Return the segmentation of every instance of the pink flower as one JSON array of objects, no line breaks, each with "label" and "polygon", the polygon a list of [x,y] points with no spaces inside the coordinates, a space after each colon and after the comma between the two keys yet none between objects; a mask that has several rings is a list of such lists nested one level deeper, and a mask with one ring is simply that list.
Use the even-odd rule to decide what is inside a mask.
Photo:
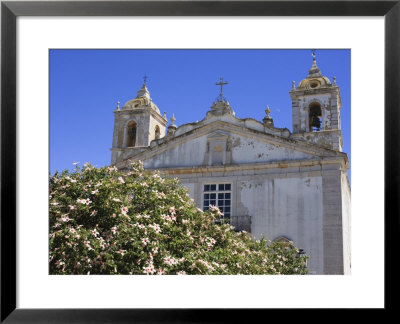
[{"label": "pink flower", "polygon": [[116,226],[113,226],[111,229],[112,233],[115,234],[116,234],[118,230]]},{"label": "pink flower", "polygon": [[112,200],[116,202],[120,202],[121,200],[118,198],[113,198]]},{"label": "pink flower", "polygon": [[120,250],[115,253],[117,253],[121,254],[122,257],[125,253],[127,251],[125,250],[120,249]]},{"label": "pink flower", "polygon": [[73,210],[77,208],[76,205],[69,205],[69,207],[72,211]]},{"label": "pink flower", "polygon": [[149,225],[149,227],[153,228],[156,233],[160,233],[161,231],[160,226],[157,224],[151,224],[153,225]]},{"label": "pink flower", "polygon": [[98,236],[99,235],[99,231],[98,233],[97,229],[92,230],[91,232],[94,236]]},{"label": "pink flower", "polygon": [[169,256],[165,257],[164,258],[164,263],[166,263],[168,265],[174,265],[178,263],[179,262],[175,259]]},{"label": "pink flower", "polygon": [[148,266],[143,268],[144,271],[143,272],[147,274],[152,274],[156,272],[156,271],[152,263],[151,262]]},{"label": "pink flower", "polygon": [[62,221],[65,222],[69,222],[70,220],[68,216],[69,215],[63,215],[61,218]]},{"label": "pink flower", "polygon": [[97,189],[91,192],[92,194],[96,194],[100,191]]},{"label": "pink flower", "polygon": [[128,207],[123,207],[121,208],[121,212],[123,215],[127,215],[128,209]]},{"label": "pink flower", "polygon": [[90,252],[90,250],[94,250],[93,249],[90,245],[90,241],[86,241],[85,239],[84,244],[86,246]]},{"label": "pink flower", "polygon": [[83,204],[89,205],[91,202],[91,200],[89,199],[77,199],[77,202]]},{"label": "pink flower", "polygon": [[144,238],[141,240],[143,245],[146,245],[150,242],[148,238]]},{"label": "pink flower", "polygon": [[122,177],[118,177],[119,182],[121,183],[125,183],[124,179]]}]

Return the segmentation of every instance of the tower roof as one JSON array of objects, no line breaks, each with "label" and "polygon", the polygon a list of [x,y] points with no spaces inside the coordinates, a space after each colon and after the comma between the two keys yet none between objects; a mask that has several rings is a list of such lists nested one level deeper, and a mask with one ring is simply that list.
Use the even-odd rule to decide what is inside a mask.
[{"label": "tower roof", "polygon": [[146,83],[144,83],[140,90],[137,93],[137,97],[125,103],[122,109],[122,110],[131,109],[140,109],[147,108],[155,110],[156,112],[160,114],[160,111],[157,106],[152,100],[150,96],[150,93],[146,85]]},{"label": "tower roof", "polygon": [[313,53],[313,61],[312,66],[307,77],[301,81],[300,82],[297,88],[298,90],[309,89],[325,87],[329,87],[332,86],[330,80],[326,77],[321,74],[321,72],[316,63],[315,53]]}]

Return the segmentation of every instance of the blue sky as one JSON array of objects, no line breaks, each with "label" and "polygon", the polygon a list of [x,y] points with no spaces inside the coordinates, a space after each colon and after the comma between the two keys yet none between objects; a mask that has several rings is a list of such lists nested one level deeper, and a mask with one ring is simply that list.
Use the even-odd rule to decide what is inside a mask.
[{"label": "blue sky", "polygon": [[[174,112],[177,126],[203,119],[219,92],[219,86],[214,85],[222,76],[229,84],[224,87],[224,95],[239,118],[250,117],[260,121],[265,117],[265,107],[269,104],[275,127],[286,127],[292,132],[291,103],[289,94],[292,80],[296,81],[296,85],[307,76],[312,64],[311,50],[183,50],[64,50],[52,49],[50,53],[50,173],[74,168],[72,162],[89,162],[98,167],[110,165],[114,118],[113,113],[118,100],[122,104],[135,97],[143,82],[143,76],[148,75],[147,85],[152,98],[162,113],[166,111],[168,120]],[[316,50],[317,64],[323,75],[331,79],[334,75],[341,92],[342,104],[342,131],[344,143],[343,151],[347,153],[350,160],[351,102],[350,50]]]}]

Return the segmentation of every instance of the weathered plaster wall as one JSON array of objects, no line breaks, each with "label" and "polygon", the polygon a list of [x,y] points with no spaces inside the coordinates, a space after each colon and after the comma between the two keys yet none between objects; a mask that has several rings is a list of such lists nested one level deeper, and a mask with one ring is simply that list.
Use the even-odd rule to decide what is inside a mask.
[{"label": "weathered plaster wall", "polygon": [[267,162],[291,160],[311,159],[316,157],[305,153],[266,142],[262,141],[258,141],[254,139],[227,133],[228,140],[223,143],[224,147],[219,147],[222,145],[211,145],[207,135],[194,138],[187,142],[184,142],[145,160],[145,168],[165,168],[191,166],[197,166],[210,164],[210,157],[206,154],[217,146],[221,149],[223,154],[228,154],[230,155],[221,159],[221,164],[235,164]]},{"label": "weathered plaster wall", "polygon": [[308,132],[293,134],[291,138],[305,141],[316,144],[319,146],[340,151],[342,151],[343,143],[342,135],[341,134],[341,130],[325,130],[327,131]]},{"label": "weathered plaster wall", "polygon": [[296,246],[303,249],[310,257],[308,264],[309,274],[323,274],[324,269],[323,242],[323,227],[322,182],[321,171],[288,172],[284,169],[276,170],[261,170],[249,173],[236,171],[223,173],[185,174],[179,175],[182,184],[189,189],[189,193],[198,207],[202,208],[203,201],[202,192],[204,183],[232,183],[232,216],[251,216],[251,234],[260,239],[262,234],[266,238],[271,240],[284,236],[294,241]]},{"label": "weathered plaster wall", "polygon": [[253,139],[249,138],[236,136],[232,136],[232,163],[238,164],[243,163],[248,163],[278,161],[291,160],[308,159],[314,157],[304,153],[269,143],[257,141]]},{"label": "weathered plaster wall", "polygon": [[147,168],[177,167],[192,166],[201,165],[203,161],[206,150],[206,137],[199,137],[201,138],[196,138],[189,142],[184,143],[176,146],[170,149],[144,161],[144,167]]},{"label": "weathered plaster wall", "polygon": [[240,200],[244,207],[248,210],[248,214],[252,216],[252,234],[259,239],[262,235],[271,240],[284,236],[293,241],[297,247],[303,249],[310,257],[308,264],[310,274],[323,273],[322,214],[322,177],[294,177],[287,178],[264,179],[245,181],[239,181],[237,185],[240,192]]}]

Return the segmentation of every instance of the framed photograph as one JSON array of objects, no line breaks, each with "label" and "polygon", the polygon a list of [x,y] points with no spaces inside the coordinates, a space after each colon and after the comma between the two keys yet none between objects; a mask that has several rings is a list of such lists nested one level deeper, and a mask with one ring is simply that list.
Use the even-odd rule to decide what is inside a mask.
[{"label": "framed photograph", "polygon": [[[4,1],[1,6],[2,42],[1,143],[1,321],[13,322],[166,322],[225,321],[241,312],[264,311],[273,308],[390,308],[389,288],[383,284],[392,278],[389,255],[395,252],[391,243],[398,234],[397,218],[387,215],[398,215],[399,112],[399,29],[400,4],[396,1],[253,1],[128,1],[124,2]],[[49,187],[49,177],[57,170],[74,167],[68,159],[73,155],[82,160],[97,149],[104,152],[105,160],[93,161],[104,166],[114,165],[123,170],[137,156],[150,169],[160,169],[168,177],[179,177],[202,213],[214,208],[238,228],[281,242],[293,241],[313,255],[308,267],[312,276],[149,276],[59,275],[65,268],[60,260],[52,263],[53,251],[49,243],[49,214],[58,203]],[[301,221],[304,231],[281,232],[279,222],[286,223],[283,210],[299,209],[298,200],[309,218]],[[281,155],[292,162],[285,166],[272,162],[260,153],[250,175],[248,160],[261,146],[274,158]],[[285,195],[272,195],[269,203],[253,200],[264,176],[266,185]],[[273,203],[280,206],[273,223],[277,231],[261,231],[264,214],[271,210]],[[191,158],[193,147],[202,152],[202,169],[195,170]],[[320,172],[313,162],[297,162],[317,154],[313,142],[318,146]],[[325,232],[323,240],[306,237],[321,225]],[[351,203],[346,171],[335,174],[338,165],[351,170]],[[85,208],[92,200],[79,200],[69,208]],[[308,204],[307,197],[319,195],[321,205]],[[56,221],[50,223],[50,240],[54,228],[69,220]],[[297,168],[302,175],[299,179],[285,174]],[[334,196],[343,205],[339,213],[334,207]],[[71,273],[82,274],[79,262]],[[121,205],[121,215],[129,216],[127,208]],[[302,57],[302,67],[296,66],[296,57]],[[158,234],[160,227],[149,223]],[[286,98],[278,96],[283,87]],[[151,266],[141,267],[152,274]],[[335,246],[339,236],[343,246]],[[320,208],[325,218],[318,218]],[[167,113],[159,102],[165,102]]]}]

